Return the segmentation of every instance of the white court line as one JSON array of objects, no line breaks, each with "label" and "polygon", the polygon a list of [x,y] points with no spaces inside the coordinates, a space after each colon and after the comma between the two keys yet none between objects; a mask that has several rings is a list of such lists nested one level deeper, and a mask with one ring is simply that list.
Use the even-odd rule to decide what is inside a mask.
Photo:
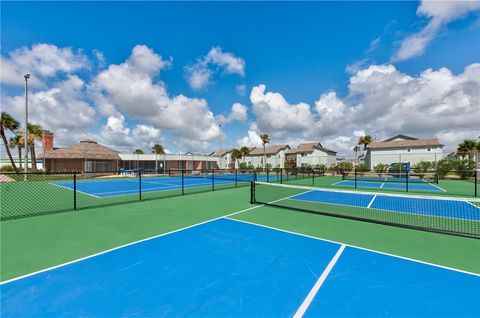
[{"label": "white court line", "polygon": [[[422,216],[437,217],[448,219],[460,220],[477,221],[477,220],[458,217],[445,216],[434,214],[430,214],[415,212],[393,210],[385,208],[384,209],[376,208],[369,207],[368,209],[377,211],[397,213],[416,215]],[[297,194],[292,196],[274,201],[276,202],[287,199],[294,201],[310,202],[312,203],[333,205],[345,207],[349,207],[360,208],[364,209],[368,207],[357,205],[353,205],[345,203],[333,203],[321,201],[313,200],[302,199],[292,198],[301,194]],[[465,201],[454,201],[452,202],[468,203],[472,203]],[[378,195],[381,197],[384,195],[371,193],[370,195],[374,195],[374,196]],[[316,191],[324,191],[322,190],[312,190],[307,192]],[[273,203],[272,201],[267,204]],[[401,197],[404,198],[409,198],[407,197]],[[339,216],[344,216],[343,214]]]},{"label": "white court line", "polygon": [[[123,248],[133,245],[137,244],[171,234],[184,230],[208,223],[221,219],[224,219],[231,216],[255,209],[262,207],[265,204],[261,204],[249,208],[234,212],[233,213],[208,220],[188,226],[175,230],[157,235],[153,236],[140,240],[129,243],[116,247],[97,253],[81,258],[64,263],[51,267],[27,274],[1,282],[0,281],[0,286],[11,282],[25,278],[68,265],[85,260],[104,254]],[[270,203],[274,203],[291,197],[286,197],[280,199],[269,202]]]},{"label": "white court line", "polygon": [[[377,192],[371,191],[364,191],[340,189],[336,189],[321,187],[313,187],[296,185],[271,183],[261,182],[257,181],[256,184],[267,185],[279,187],[286,187],[298,189],[312,190],[317,191],[333,192],[344,193],[361,194],[372,195]],[[480,202],[480,198],[454,197],[426,195],[408,194],[409,195],[393,193],[382,192],[380,193],[376,193],[382,196],[395,197],[413,198],[428,199],[440,200],[453,201],[465,201]]]},{"label": "white court line", "polygon": [[447,191],[439,186],[436,185],[431,183],[427,183],[430,185],[439,189],[444,192],[448,192]]},{"label": "white court line", "polygon": [[380,189],[384,187],[385,183],[382,183],[380,187]]},{"label": "white court line", "polygon": [[309,293],[293,317],[298,318],[304,317],[303,316],[313,300],[317,293],[338,260],[343,252],[346,246],[345,244],[342,244],[321,275],[310,291]]},{"label": "white court line", "polygon": [[367,207],[368,208],[370,209],[372,204],[373,204],[373,203],[377,196],[377,194],[375,194],[371,200]]},{"label": "white court line", "polygon": [[344,244],[347,247],[353,248],[378,254],[392,257],[409,261],[423,264],[444,269],[480,277],[480,274],[475,273],[462,270],[446,266],[440,265],[406,257],[393,254],[370,249],[354,245],[339,242],[331,240],[291,231],[273,227],[261,224],[243,220],[232,218],[226,216],[222,218],[224,218],[232,221],[244,223],[273,230],[291,234],[300,236],[324,242],[328,242],[340,245]]},{"label": "white court line", "polygon": [[29,277],[35,275],[58,268],[62,267],[82,261],[123,248],[134,245],[168,235],[185,230],[205,224],[227,217],[233,216],[237,214],[265,206],[262,204],[245,209],[235,212],[198,223],[168,232],[153,236],[140,240],[129,243],[116,247],[97,253],[91,255],[54,266],[44,269],[27,274],[14,278],[1,282],[0,281],[0,286],[11,282]]},{"label": "white court line", "polygon": [[[90,196],[97,198],[101,198],[103,197],[96,196],[96,195],[81,191],[77,189],[76,190],[77,192]],[[50,182],[50,184],[60,187],[71,190],[72,191],[74,191],[74,189],[69,187],[57,184],[52,182],[51,184]]]}]

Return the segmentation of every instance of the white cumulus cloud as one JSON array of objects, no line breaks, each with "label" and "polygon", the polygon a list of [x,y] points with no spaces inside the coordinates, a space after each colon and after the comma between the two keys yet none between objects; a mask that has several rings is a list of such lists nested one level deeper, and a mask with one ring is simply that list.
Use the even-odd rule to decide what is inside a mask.
[{"label": "white cumulus cloud", "polygon": [[480,1],[449,1],[427,0],[423,0],[417,10],[417,15],[428,18],[429,20],[427,24],[418,32],[410,35],[402,40],[398,49],[390,60],[393,62],[402,61],[423,54],[426,48],[429,44],[437,35],[440,29],[448,24],[448,23],[466,16],[472,12],[480,10]]},{"label": "white cumulus cloud", "polygon": [[221,47],[213,47],[206,56],[198,58],[194,64],[188,65],[185,68],[185,76],[191,88],[195,90],[200,90],[205,88],[209,85],[214,74],[220,72],[227,74],[236,74],[241,76],[245,76],[245,61],[241,58],[236,56],[232,53],[222,51]]}]

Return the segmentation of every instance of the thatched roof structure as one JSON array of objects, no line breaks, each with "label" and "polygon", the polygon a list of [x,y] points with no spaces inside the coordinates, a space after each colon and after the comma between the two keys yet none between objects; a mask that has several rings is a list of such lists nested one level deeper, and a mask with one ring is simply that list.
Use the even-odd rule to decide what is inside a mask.
[{"label": "thatched roof structure", "polygon": [[84,159],[109,160],[120,160],[119,154],[120,153],[107,147],[101,145],[94,141],[90,140],[84,140],[79,143],[68,147],[47,151],[41,155],[46,159]]}]

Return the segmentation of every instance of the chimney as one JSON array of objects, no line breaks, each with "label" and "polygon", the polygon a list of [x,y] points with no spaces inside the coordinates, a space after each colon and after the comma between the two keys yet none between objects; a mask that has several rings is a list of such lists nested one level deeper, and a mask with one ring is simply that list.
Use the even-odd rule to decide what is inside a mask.
[{"label": "chimney", "polygon": [[42,136],[42,149],[44,152],[53,150],[53,138],[54,136],[52,132],[48,131],[43,131]]}]

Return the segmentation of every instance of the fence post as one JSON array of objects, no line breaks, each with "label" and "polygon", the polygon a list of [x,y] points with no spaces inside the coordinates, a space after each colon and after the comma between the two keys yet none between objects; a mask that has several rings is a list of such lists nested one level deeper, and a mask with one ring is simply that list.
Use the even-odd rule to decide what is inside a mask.
[{"label": "fence post", "polygon": [[280,182],[282,185],[283,181],[283,168],[281,168],[280,171]]},{"label": "fence post", "polygon": [[406,192],[410,191],[409,190],[409,169],[407,169],[406,172]]},{"label": "fence post", "polygon": [[73,199],[74,203],[74,211],[78,210],[77,209],[77,201],[76,197],[77,189],[76,178],[77,180],[76,176],[76,172],[74,172],[73,178],[74,194],[73,193],[74,197]]},{"label": "fence post", "polygon": [[215,187],[214,184],[215,176],[214,178],[215,174],[215,170],[213,168],[212,170],[212,191],[215,191]]},{"label": "fence post", "polygon": [[250,204],[253,204],[255,201],[255,183],[253,180],[250,184]]},{"label": "fence post", "polygon": [[184,194],[184,171],[185,170],[181,169],[181,191],[183,196]]},{"label": "fence post", "polygon": [[315,186],[315,170],[313,169],[311,170],[312,174],[312,186]]},{"label": "fence post", "polygon": [[478,180],[478,170],[476,167],[474,174],[474,184],[475,182],[474,189],[474,196],[477,197],[477,190],[478,184],[477,186]]},{"label": "fence post", "polygon": [[269,171],[268,166],[266,170],[267,176],[267,183],[269,183]]},{"label": "fence post", "polygon": [[237,181],[238,177],[238,169],[235,169],[235,186],[237,189],[238,185],[238,179]]},{"label": "fence post", "polygon": [[355,166],[354,171],[354,188],[357,189],[357,169]]},{"label": "fence post", "polygon": [[139,199],[141,202],[142,198],[142,174],[140,170],[138,171],[139,181]]}]

